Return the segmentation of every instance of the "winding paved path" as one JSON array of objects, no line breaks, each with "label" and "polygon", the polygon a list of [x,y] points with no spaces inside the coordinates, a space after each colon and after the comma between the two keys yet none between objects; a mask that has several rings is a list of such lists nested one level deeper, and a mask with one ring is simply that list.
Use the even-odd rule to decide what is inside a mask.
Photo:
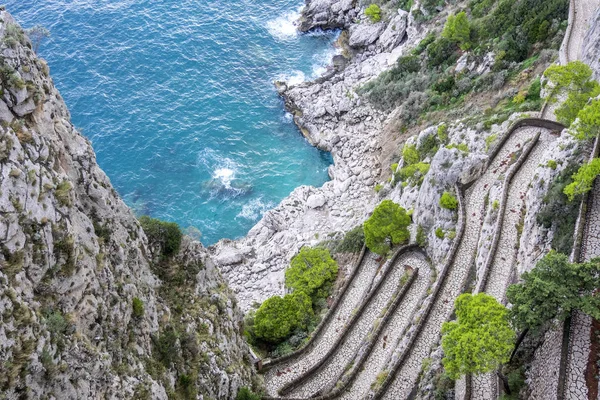
[{"label": "winding paved path", "polygon": [[524,146],[525,142],[533,137],[538,130],[529,128],[524,128],[514,133],[507,141],[486,171],[465,194],[466,213],[466,229],[461,243],[458,249],[458,254],[456,259],[448,273],[449,274],[430,314],[407,358],[383,397],[390,400],[407,399],[417,380],[424,359],[429,356],[431,349],[439,342],[442,323],[448,320],[453,310],[454,299],[460,294],[474,261],[475,254],[484,213],[484,204],[485,196],[494,182],[507,172],[508,164],[512,154]]},{"label": "winding paved path", "polygon": [[265,382],[267,393],[272,396],[277,396],[277,390],[297,377],[322,358],[337,342],[342,333],[344,325],[352,316],[352,312],[359,304],[369,289],[379,268],[379,263],[376,259],[376,255],[369,253],[365,257],[351,285],[345,293],[337,308],[333,310],[334,314],[323,329],[322,333],[316,340],[314,347],[307,353],[275,366],[267,371],[265,375]]},{"label": "winding paved path", "polygon": [[[424,295],[430,275],[430,265],[420,253],[410,252],[400,257],[395,263],[393,269],[363,312],[360,318],[352,328],[346,339],[324,366],[315,373],[300,387],[295,390],[288,396],[294,398],[308,398],[317,393],[332,388],[344,372],[353,362],[362,340],[366,337],[384,308],[390,301],[394,292],[400,285],[400,280],[404,274],[404,266],[407,265],[413,268],[419,268],[419,275],[417,279],[417,289],[415,294],[415,287],[412,287],[399,309],[408,311],[409,315],[399,315],[409,317],[417,306],[417,300],[422,297],[418,295],[419,288]],[[406,318],[400,318],[404,324],[399,326],[401,332],[410,319]],[[381,340],[385,337],[386,333],[382,333]],[[391,342],[389,348],[393,348]]]},{"label": "winding paved path", "polygon": [[[540,137],[532,151],[511,181],[504,211],[504,218],[500,232],[495,233],[500,235],[498,246],[494,254],[484,291],[496,298],[499,302],[503,302],[506,290],[515,272],[519,236],[517,227],[522,217],[522,209],[525,205],[525,197],[530,183],[542,157],[556,137],[543,128]],[[498,392],[496,374],[491,373],[472,377],[472,391],[471,400],[487,400],[495,398]]]}]

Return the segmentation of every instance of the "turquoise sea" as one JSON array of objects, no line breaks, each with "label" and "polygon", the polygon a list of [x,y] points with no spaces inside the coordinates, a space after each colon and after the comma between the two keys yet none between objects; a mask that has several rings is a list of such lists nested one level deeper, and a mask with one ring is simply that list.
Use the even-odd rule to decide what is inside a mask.
[{"label": "turquoise sea", "polygon": [[272,85],[273,80],[285,78],[299,81],[316,77],[323,73],[334,53],[335,31],[298,35],[292,23],[297,16],[303,0],[273,0],[261,2],[246,0],[217,1],[117,0],[7,0],[6,7],[25,29],[39,23],[51,31],[51,37],[42,44],[39,53],[48,61],[54,81],[70,109],[73,122],[92,142],[99,162],[122,197],[137,213],[180,223],[183,228],[194,227],[201,231],[203,243],[209,245],[222,238],[237,238],[246,234],[266,210],[273,207],[299,185],[321,185],[328,179],[327,170],[332,161],[331,156],[310,146],[294,125]]}]

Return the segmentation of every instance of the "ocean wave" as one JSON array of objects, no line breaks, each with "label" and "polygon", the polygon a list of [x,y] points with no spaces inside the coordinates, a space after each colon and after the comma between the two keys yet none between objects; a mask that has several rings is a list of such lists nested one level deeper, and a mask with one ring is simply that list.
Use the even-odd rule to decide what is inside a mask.
[{"label": "ocean wave", "polygon": [[267,22],[266,26],[269,33],[275,38],[279,40],[290,40],[296,38],[299,34],[297,27],[297,22],[300,16],[300,9],[293,12],[289,12],[285,14]]},{"label": "ocean wave", "polygon": [[256,221],[261,218],[264,213],[275,206],[273,202],[263,202],[261,198],[257,198],[252,200],[243,206],[241,211],[237,214],[236,218],[243,218],[252,221]]}]

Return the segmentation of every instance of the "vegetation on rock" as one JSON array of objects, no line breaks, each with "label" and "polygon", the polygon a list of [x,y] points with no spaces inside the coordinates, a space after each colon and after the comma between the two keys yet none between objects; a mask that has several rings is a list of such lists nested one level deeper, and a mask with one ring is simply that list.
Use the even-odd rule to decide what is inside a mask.
[{"label": "vegetation on rock", "polygon": [[259,338],[272,343],[277,343],[288,337],[293,330],[297,328],[306,328],[308,322],[307,318],[311,317],[313,313],[311,300],[309,296],[303,292],[300,291],[285,295],[283,298],[279,296],[275,296],[265,300],[257,311],[254,320],[254,334]]},{"label": "vegetation on rock", "polygon": [[365,14],[369,19],[371,22],[375,23],[380,21],[381,19],[381,11],[380,7],[376,4],[373,3],[368,6],[365,10]]},{"label": "vegetation on rock", "polygon": [[151,248],[158,247],[160,248],[161,255],[165,257],[170,257],[176,254],[179,250],[183,235],[179,226],[175,223],[163,221],[145,216],[141,216],[139,221],[148,239]]},{"label": "vegetation on rock", "polygon": [[404,243],[410,238],[410,234],[407,228],[411,221],[411,217],[407,215],[406,210],[390,200],[383,200],[375,209],[372,215],[364,224],[365,241],[368,248],[373,252],[382,255],[387,254],[390,250],[392,245]]},{"label": "vegetation on rock", "polygon": [[458,208],[458,199],[450,193],[446,191],[445,191],[440,198],[439,205],[443,208],[451,210],[454,210]]},{"label": "vegetation on rock", "polygon": [[292,258],[290,266],[285,272],[285,282],[286,286],[295,292],[303,292],[309,296],[315,301],[321,298],[325,298],[330,294],[331,287],[337,276],[338,270],[337,262],[331,258],[329,251],[323,248],[317,248],[303,247],[297,255]]},{"label": "vegetation on rock", "polygon": [[588,192],[592,189],[595,179],[600,173],[600,158],[594,158],[594,159],[580,167],[578,171],[572,176],[573,182],[568,185],[564,188],[564,192],[567,196],[570,202],[577,196]]},{"label": "vegetation on rock", "polygon": [[509,312],[512,323],[517,328],[522,330],[526,329],[537,331],[554,319],[562,321],[568,317],[574,309],[578,309],[597,319],[600,319],[600,297],[594,295],[600,284],[600,258],[584,263],[570,263],[566,255],[555,252],[550,252],[536,264],[530,272],[525,272],[521,277],[522,283],[511,285],[507,292],[507,298],[513,305]]}]

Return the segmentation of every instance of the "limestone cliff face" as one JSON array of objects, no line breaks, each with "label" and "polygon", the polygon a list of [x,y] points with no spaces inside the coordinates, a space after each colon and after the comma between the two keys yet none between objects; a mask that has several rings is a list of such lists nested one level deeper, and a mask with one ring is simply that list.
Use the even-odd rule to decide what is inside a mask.
[{"label": "limestone cliff face", "polygon": [[238,387],[249,386],[253,375],[241,331],[241,315],[234,298],[200,244],[184,238],[180,253],[169,261],[152,256],[146,236],[133,213],[118,196],[104,172],[98,167],[90,142],[74,129],[66,106],[50,78],[47,64],[33,53],[30,42],[7,11],[0,11],[0,376],[0,398],[55,398],[66,399],[97,398],[234,398]]}]

